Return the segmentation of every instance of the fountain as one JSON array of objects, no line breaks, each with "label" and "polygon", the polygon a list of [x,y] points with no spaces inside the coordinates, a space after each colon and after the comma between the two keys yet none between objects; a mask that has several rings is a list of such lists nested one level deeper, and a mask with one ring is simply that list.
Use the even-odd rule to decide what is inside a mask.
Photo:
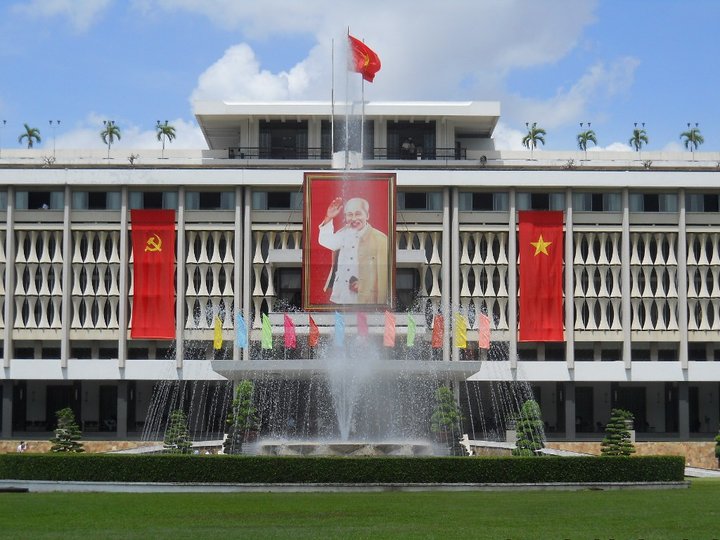
[{"label": "fountain", "polygon": [[[258,441],[243,445],[244,452],[279,455],[424,455],[442,452],[429,428],[437,388],[452,381],[464,415],[462,432],[454,435],[457,440],[465,432],[475,439],[503,441],[523,402],[533,396],[527,383],[510,382],[502,372],[508,351],[497,345],[490,349],[487,363],[497,365],[498,381],[483,383],[466,382],[466,378],[479,370],[480,362],[450,362],[438,360],[427,339],[413,349],[407,348],[400,358],[393,356],[395,349],[383,347],[378,335],[362,336],[350,332],[343,346],[333,345],[332,340],[314,350],[302,346],[297,360],[275,360],[282,355],[251,348],[251,361],[237,362],[228,359],[213,362],[213,369],[232,380],[251,379],[254,384],[253,400],[258,412],[260,427]],[[144,438],[157,440],[164,429],[169,411],[178,407],[186,408],[192,431],[199,437],[219,438],[226,427],[224,422],[232,397],[232,382],[159,383],[149,412]],[[362,165],[362,117],[345,115],[344,126],[354,126],[354,132],[337,133],[336,141],[345,141],[345,146],[333,154],[333,166],[343,168],[345,176]],[[427,300],[412,308],[423,330],[429,326],[438,307]],[[275,304],[275,314],[291,311]],[[346,98],[346,110],[350,110],[352,100]],[[447,318],[453,315],[453,309],[445,309]],[[349,199],[342,188],[343,201]],[[475,315],[462,310],[471,319]],[[209,321],[213,314],[204,314]],[[348,318],[356,316],[346,312]]]}]

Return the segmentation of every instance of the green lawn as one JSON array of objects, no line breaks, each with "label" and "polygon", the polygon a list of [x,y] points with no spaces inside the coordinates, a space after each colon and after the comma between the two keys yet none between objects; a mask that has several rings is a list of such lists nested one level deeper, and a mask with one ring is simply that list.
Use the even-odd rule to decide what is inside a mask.
[{"label": "green lawn", "polygon": [[74,494],[68,493],[36,494],[0,493],[0,538],[7,538],[259,538],[457,538],[462,535],[468,538],[532,539],[547,538],[673,538],[720,538],[720,480],[694,480],[690,489],[562,492],[427,492],[423,493],[299,494],[270,493],[254,494]]}]

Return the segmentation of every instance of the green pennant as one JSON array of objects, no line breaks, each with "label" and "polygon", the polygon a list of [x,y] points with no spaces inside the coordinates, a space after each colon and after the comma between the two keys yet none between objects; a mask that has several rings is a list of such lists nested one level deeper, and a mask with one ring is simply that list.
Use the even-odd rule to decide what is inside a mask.
[{"label": "green pennant", "polygon": [[262,349],[272,349],[273,344],[272,341],[272,330],[270,320],[266,314],[262,314],[262,322],[261,345]]},{"label": "green pennant", "polygon": [[407,339],[406,343],[409,348],[414,346],[416,331],[416,324],[412,316],[408,314],[407,329]]}]

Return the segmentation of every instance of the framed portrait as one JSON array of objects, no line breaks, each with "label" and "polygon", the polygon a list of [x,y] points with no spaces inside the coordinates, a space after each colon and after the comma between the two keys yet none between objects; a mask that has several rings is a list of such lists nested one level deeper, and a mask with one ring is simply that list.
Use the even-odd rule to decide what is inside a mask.
[{"label": "framed portrait", "polygon": [[396,175],[392,173],[330,172],[304,173],[304,199],[302,289],[303,309],[307,311],[364,310],[369,311],[393,308],[395,290]]}]

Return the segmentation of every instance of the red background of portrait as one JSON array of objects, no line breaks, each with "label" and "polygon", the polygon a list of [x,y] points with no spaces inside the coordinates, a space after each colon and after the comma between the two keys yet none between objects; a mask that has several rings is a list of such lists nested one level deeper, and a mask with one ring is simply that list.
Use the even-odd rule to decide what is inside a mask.
[{"label": "red background of portrait", "polygon": [[[303,296],[304,304],[303,309],[307,311],[320,310],[333,310],[341,307],[329,302],[331,290],[322,291],[332,267],[332,251],[320,245],[318,241],[319,226],[325,217],[328,206],[335,197],[342,197],[343,204],[353,197],[360,197],[366,199],[370,206],[369,224],[376,229],[388,235],[389,246],[394,246],[395,208],[395,175],[368,173],[306,173],[304,191],[305,196],[304,205],[305,210],[303,252]],[[344,210],[334,220],[334,227],[336,232],[345,226]],[[394,297],[394,278],[388,280],[391,296]],[[394,257],[391,257],[389,272],[394,272]],[[359,305],[352,305],[356,308],[364,307]]]}]

